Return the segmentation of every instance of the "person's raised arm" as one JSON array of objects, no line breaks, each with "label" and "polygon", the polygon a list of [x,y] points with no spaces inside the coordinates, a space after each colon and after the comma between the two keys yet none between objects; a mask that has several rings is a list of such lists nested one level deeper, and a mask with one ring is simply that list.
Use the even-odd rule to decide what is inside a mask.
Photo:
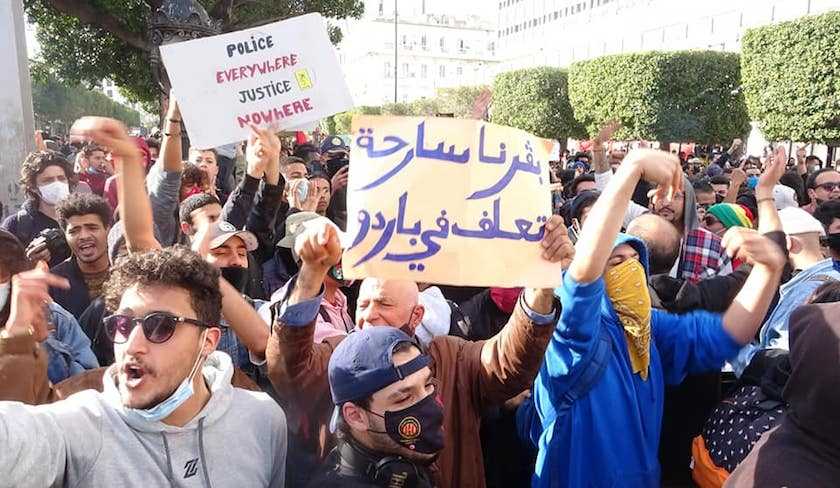
[{"label": "person's raised arm", "polygon": [[140,151],[132,139],[128,136],[125,126],[117,120],[100,117],[84,117],[75,122],[70,132],[93,139],[98,144],[108,147],[117,163],[117,168],[120,175],[117,183],[120,206],[120,213],[123,223],[127,247],[130,252],[138,252],[161,248],[160,244],[155,237],[151,203],[145,188],[145,173]]},{"label": "person's raised arm", "polygon": [[740,168],[734,168],[730,177],[730,182],[727,194],[723,201],[725,203],[736,203],[737,198],[741,187],[746,180],[747,176],[745,172]]},{"label": "person's raised arm", "polygon": [[593,169],[596,174],[605,173],[611,170],[610,164],[606,157],[606,150],[603,144],[609,141],[616,130],[620,127],[620,123],[616,121],[610,121],[598,132],[592,141]]},{"label": "person's raised arm", "polygon": [[765,234],[776,231],[782,231],[782,225],[775,204],[775,200],[773,195],[774,187],[779,184],[779,180],[785,172],[787,160],[786,156],[786,152],[783,146],[779,145],[774,151],[759,179],[755,194],[758,208],[758,230],[761,234]]},{"label": "person's raised arm", "polygon": [[[224,278],[219,277],[219,288],[222,294],[222,315],[241,342],[254,356],[260,359],[264,358],[267,343],[269,336],[269,324],[265,323],[254,308],[243,297],[240,292],[227,282]],[[209,244],[210,238],[209,223],[203,223],[192,242],[192,249],[206,260],[209,253]]]},{"label": "person's raised arm", "polygon": [[157,158],[159,163],[162,159],[163,166],[163,170],[167,172],[181,172],[183,169],[183,160],[181,130],[182,130],[182,117],[176,100],[173,93],[170,92],[169,104],[165,120],[162,122],[164,127],[160,150],[161,157]]},{"label": "person's raised arm", "polygon": [[723,327],[735,341],[742,345],[748,344],[754,337],[766,314],[780,280],[781,274],[785,261],[784,255],[777,244],[753,230],[737,227],[727,231],[722,240],[722,246],[730,257],[739,259],[754,264],[743,286],[723,316]]},{"label": "person's raised arm", "polygon": [[657,192],[664,197],[672,198],[675,191],[681,191],[682,175],[678,159],[674,155],[661,151],[646,149],[637,149],[628,154],[612,179],[592,208],[582,229],[576,245],[577,253],[568,270],[571,278],[580,284],[592,283],[602,275],[613,248],[614,240],[620,229],[635,187],[641,177],[659,185]]}]

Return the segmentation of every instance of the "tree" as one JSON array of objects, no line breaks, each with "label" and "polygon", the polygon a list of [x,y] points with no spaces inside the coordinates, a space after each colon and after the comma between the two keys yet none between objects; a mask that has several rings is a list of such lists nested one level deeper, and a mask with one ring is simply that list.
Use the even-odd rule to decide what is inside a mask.
[{"label": "tree", "polygon": [[589,135],[594,136],[609,120],[619,120],[623,127],[615,136],[620,139],[635,139],[708,143],[727,142],[734,138],[743,136],[748,131],[748,120],[743,95],[739,89],[740,77],[740,65],[738,54],[709,51],[693,51],[653,52],[611,55],[573,64],[569,72],[569,97],[576,119],[585,126]]},{"label": "tree", "polygon": [[798,20],[748,30],[743,37],[741,59],[744,90],[750,117],[759,122],[764,133],[770,140],[784,140],[826,142],[837,142],[840,138],[840,43],[840,11],[817,16],[805,17]]},{"label": "tree", "polygon": [[67,86],[58,81],[54,76],[36,69],[37,75],[33,77],[32,89],[33,105],[37,125],[41,128],[50,128],[53,133],[62,133],[69,129],[75,120],[86,115],[93,115],[104,116],[119,119],[129,126],[136,127],[141,125],[141,113],[115,102],[103,94],[96,91],[89,90],[79,85]]},{"label": "tree", "polygon": [[567,71],[549,66],[505,72],[497,76],[494,81],[491,114],[492,122],[522,129],[540,137],[564,140],[569,137],[583,137],[583,129],[574,119],[568,96]]},{"label": "tree", "polygon": [[[153,113],[157,112],[160,92],[154,81],[149,60],[149,46],[147,42],[147,21],[152,10],[161,6],[165,0],[24,0],[25,9],[31,21],[38,24],[37,38],[41,46],[43,61],[53,69],[58,78],[69,83],[82,83],[88,86],[96,86],[104,79],[112,80],[129,100],[142,102]],[[356,0],[199,0],[212,18],[220,23],[223,32],[235,31],[311,12],[319,12],[327,18],[340,19],[350,17],[359,18],[363,12],[363,1]],[[335,26],[330,26],[330,37],[336,44],[341,38],[341,30]]]}]

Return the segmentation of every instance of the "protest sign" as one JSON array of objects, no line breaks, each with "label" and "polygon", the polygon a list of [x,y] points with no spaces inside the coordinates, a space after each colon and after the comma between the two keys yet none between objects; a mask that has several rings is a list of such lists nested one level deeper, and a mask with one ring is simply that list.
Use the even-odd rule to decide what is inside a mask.
[{"label": "protest sign", "polygon": [[551,214],[548,157],[554,141],[535,137],[523,131],[480,121],[443,118],[359,116],[353,117],[348,196],[348,221],[346,249],[342,261],[343,271],[348,278],[376,277],[455,285],[556,287],[561,281],[561,266],[541,259],[543,226]]},{"label": "protest sign", "polygon": [[189,41],[161,46],[161,55],[182,113],[192,144],[197,147],[212,147],[248,139],[250,123],[263,127],[270,126],[283,130],[305,126],[319,119],[352,108],[352,100],[322,17],[318,14],[309,14],[250,29]]}]

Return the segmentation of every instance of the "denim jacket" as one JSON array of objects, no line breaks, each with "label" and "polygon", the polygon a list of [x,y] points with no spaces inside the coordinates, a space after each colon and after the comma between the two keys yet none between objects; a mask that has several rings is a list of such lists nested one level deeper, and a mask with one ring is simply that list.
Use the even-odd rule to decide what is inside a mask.
[{"label": "denim jacket", "polygon": [[72,376],[89,369],[99,368],[99,364],[91,349],[89,340],[82,330],[77,321],[72,315],[59,305],[52,302],[49,306],[51,314],[51,329],[47,338],[43,343],[48,355],[48,377],[51,383],[56,384]]}]

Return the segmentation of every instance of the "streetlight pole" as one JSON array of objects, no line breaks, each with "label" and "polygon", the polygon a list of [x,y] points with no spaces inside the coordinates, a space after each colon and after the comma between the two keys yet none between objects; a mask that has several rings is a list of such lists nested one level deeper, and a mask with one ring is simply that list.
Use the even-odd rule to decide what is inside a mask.
[{"label": "streetlight pole", "polygon": [[394,0],[395,5],[394,6],[394,103],[398,103],[398,4],[398,0]]}]

